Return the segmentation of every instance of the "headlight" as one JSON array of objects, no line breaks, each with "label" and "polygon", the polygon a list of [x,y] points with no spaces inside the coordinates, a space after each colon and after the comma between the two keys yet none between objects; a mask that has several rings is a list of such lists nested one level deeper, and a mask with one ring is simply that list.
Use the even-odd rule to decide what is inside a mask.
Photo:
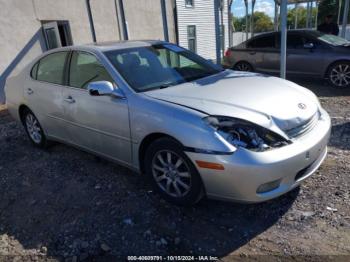
[{"label": "headlight", "polygon": [[227,117],[223,116],[210,116],[203,119],[207,124],[211,126],[227,141],[231,144],[236,147],[241,147],[246,148],[253,151],[265,151],[269,149],[280,147],[289,144],[289,141],[277,134],[263,127],[257,125],[248,121],[240,119]]}]

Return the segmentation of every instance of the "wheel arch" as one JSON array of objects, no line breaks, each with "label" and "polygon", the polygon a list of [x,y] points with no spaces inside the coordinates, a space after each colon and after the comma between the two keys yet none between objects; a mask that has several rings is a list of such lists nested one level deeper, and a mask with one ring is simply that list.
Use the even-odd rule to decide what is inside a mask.
[{"label": "wheel arch", "polygon": [[182,146],[184,145],[178,140],[172,136],[164,133],[158,132],[154,133],[149,134],[143,138],[140,144],[138,152],[138,157],[139,165],[141,173],[144,173],[145,169],[144,164],[144,158],[148,147],[155,141],[161,138],[169,138],[175,141],[181,145]]},{"label": "wheel arch", "polygon": [[18,109],[18,113],[20,120],[22,123],[23,124],[24,119],[23,119],[25,111],[27,110],[31,111],[29,107],[27,105],[23,104],[21,104]]}]

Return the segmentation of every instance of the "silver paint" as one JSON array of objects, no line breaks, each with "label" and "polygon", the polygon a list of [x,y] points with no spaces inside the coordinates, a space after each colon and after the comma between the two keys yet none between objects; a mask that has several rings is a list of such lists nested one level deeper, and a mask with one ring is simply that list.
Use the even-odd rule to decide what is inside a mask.
[{"label": "silver paint", "polygon": [[[303,180],[315,172],[326,156],[326,147],[330,132],[330,117],[321,107],[315,95],[308,90],[291,82],[258,74],[238,72],[227,70],[216,75],[165,89],[139,93],[133,91],[105,57],[102,51],[139,46],[148,46],[155,43],[162,43],[157,41],[145,42],[119,42],[107,45],[93,45],[77,46],[58,49],[48,52],[79,50],[93,53],[113,78],[115,86],[124,97],[106,96],[91,96],[87,90],[35,81],[30,76],[30,70],[39,57],[29,65],[18,75],[8,79],[5,90],[9,112],[19,121],[19,107],[24,105],[30,108],[35,114],[48,138],[66,143],[117,162],[140,172],[139,150],[143,141],[154,134],[171,136],[185,147],[201,149],[201,153],[185,152],[197,168],[209,197],[246,202],[258,202],[276,197],[296,187]],[[292,144],[263,152],[255,152],[241,148],[236,148],[225,140],[201,119],[209,115],[222,115],[244,119],[269,129],[290,140]],[[290,139],[285,131],[299,126],[317,113],[321,114],[314,126],[303,135]],[[256,191],[261,184],[281,179],[281,184],[277,189],[259,195]],[[226,170],[216,170],[201,168],[196,165],[196,160],[200,160],[222,164]],[[309,166],[305,174],[298,181],[293,180],[297,173]],[[302,109],[298,108],[299,103],[305,104],[306,108]],[[218,152],[227,154],[212,154],[202,152]],[[309,151],[309,158],[304,157]]]}]

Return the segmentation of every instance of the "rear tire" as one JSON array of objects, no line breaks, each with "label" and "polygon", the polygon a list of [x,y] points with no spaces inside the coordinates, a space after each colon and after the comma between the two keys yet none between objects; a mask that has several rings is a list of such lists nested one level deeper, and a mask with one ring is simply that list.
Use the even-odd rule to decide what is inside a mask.
[{"label": "rear tire", "polygon": [[33,112],[26,108],[22,114],[22,121],[26,132],[30,140],[34,146],[41,148],[46,148],[48,144],[48,142],[45,135],[43,130],[38,120],[34,114],[33,113]]},{"label": "rear tire", "polygon": [[199,201],[203,196],[203,191],[204,192],[200,176],[197,170],[191,161],[183,151],[182,145],[170,138],[160,138],[152,143],[147,149],[144,163],[146,175],[147,175],[153,187],[165,200],[178,205],[193,205]]},{"label": "rear tire", "polygon": [[243,61],[236,63],[235,66],[233,68],[234,70],[239,71],[252,72],[254,71],[252,65],[250,63]]},{"label": "rear tire", "polygon": [[350,62],[349,62],[343,61],[345,62],[337,62],[330,66],[327,73],[328,82],[330,83],[332,87],[340,89],[349,88],[350,86]]}]

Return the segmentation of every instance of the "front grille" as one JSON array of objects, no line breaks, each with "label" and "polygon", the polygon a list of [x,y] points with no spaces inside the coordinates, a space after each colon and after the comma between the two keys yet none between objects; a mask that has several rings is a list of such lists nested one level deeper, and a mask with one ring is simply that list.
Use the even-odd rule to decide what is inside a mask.
[{"label": "front grille", "polygon": [[285,131],[289,138],[296,138],[306,133],[314,128],[318,121],[320,116],[320,113],[317,111],[311,118],[305,121],[301,124],[293,128],[289,129]]}]

